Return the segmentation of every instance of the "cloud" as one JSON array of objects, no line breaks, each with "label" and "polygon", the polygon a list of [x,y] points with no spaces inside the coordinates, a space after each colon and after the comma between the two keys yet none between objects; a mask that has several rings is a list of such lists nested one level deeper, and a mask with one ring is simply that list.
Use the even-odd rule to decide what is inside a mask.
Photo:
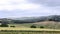
[{"label": "cloud", "polygon": [[31,3],[42,4],[43,5],[53,7],[60,6],[60,0],[27,0]]},{"label": "cloud", "polygon": [[46,11],[42,11],[47,13],[48,12],[50,12],[47,14],[53,14],[51,15],[56,14],[60,14],[60,0],[28,0],[30,4],[31,3],[38,4],[44,6],[45,8],[43,10],[46,8],[48,11],[49,9],[49,11],[46,12]]},{"label": "cloud", "polygon": [[24,10],[31,9],[35,9],[39,7],[39,5],[29,3],[31,4],[29,4],[25,1],[27,0],[0,0],[0,10],[9,10],[7,11],[18,9]]},{"label": "cloud", "polygon": [[51,15],[55,15],[55,14],[59,15],[60,14],[59,10],[60,12],[60,0],[0,0],[0,17],[16,17],[29,16],[40,16],[44,15],[42,16]]}]

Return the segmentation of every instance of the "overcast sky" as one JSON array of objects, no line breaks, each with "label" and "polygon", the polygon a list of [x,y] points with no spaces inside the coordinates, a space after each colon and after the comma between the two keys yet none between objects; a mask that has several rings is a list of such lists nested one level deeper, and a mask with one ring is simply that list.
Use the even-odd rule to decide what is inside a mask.
[{"label": "overcast sky", "polygon": [[0,0],[0,17],[24,17],[29,16],[27,17],[34,16],[41,16],[54,15],[60,15],[60,0]]}]

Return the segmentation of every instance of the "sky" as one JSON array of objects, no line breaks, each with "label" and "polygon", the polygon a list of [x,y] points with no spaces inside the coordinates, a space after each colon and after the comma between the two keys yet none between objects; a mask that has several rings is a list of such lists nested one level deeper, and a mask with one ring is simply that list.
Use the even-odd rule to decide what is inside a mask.
[{"label": "sky", "polygon": [[0,0],[0,18],[5,17],[34,17],[35,15],[35,17],[39,16],[43,16],[54,15],[60,15],[60,0]]}]

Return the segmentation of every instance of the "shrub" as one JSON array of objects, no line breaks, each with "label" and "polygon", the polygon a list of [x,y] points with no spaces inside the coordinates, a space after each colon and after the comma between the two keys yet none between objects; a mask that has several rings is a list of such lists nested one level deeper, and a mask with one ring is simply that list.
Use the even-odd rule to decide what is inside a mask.
[{"label": "shrub", "polygon": [[8,25],[6,24],[1,24],[0,27],[8,27]]},{"label": "shrub", "polygon": [[37,27],[33,25],[29,28],[35,28]]},{"label": "shrub", "polygon": [[24,34],[23,32],[22,34]]},{"label": "shrub", "polygon": [[40,28],[44,28],[44,26],[40,26]]},{"label": "shrub", "polygon": [[49,21],[53,21],[53,19],[49,19]]},{"label": "shrub", "polygon": [[12,27],[16,27],[14,26],[9,26]]}]

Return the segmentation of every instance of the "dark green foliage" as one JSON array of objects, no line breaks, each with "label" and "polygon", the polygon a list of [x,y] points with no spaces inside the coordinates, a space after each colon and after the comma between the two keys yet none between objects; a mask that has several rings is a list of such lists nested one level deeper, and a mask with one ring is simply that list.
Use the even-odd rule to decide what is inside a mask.
[{"label": "dark green foliage", "polygon": [[9,27],[8,24],[1,24],[0,27]]},{"label": "dark green foliage", "polygon": [[9,26],[12,27],[16,27],[14,26]]},{"label": "dark green foliage", "polygon": [[54,21],[52,19],[48,19],[48,21]]},{"label": "dark green foliage", "polygon": [[34,25],[30,26],[30,28],[37,28],[35,27],[37,26]]},{"label": "dark green foliage", "polygon": [[22,34],[24,34],[23,32]]},{"label": "dark green foliage", "polygon": [[40,26],[40,28],[44,28],[44,26]]}]

